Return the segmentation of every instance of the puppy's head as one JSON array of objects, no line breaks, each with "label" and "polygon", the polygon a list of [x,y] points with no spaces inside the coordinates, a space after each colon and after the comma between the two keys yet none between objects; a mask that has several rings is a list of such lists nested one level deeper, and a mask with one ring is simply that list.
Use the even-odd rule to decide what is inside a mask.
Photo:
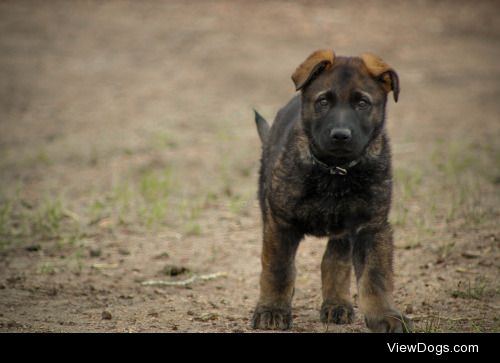
[{"label": "puppy's head", "polygon": [[312,149],[317,155],[326,159],[353,160],[360,157],[371,141],[376,138],[384,126],[385,108],[388,93],[392,91],[396,103],[399,95],[399,80],[395,71],[377,56],[367,52],[360,57],[337,57],[332,50],[320,50],[311,54],[297,69],[292,76],[296,89],[302,91],[302,120],[305,132],[308,138]]}]

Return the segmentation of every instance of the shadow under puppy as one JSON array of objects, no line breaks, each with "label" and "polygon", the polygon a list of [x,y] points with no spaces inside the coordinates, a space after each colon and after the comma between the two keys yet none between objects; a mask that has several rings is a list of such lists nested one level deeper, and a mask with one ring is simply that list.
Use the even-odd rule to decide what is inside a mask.
[{"label": "shadow under puppy", "polygon": [[299,243],[305,235],[329,238],[321,266],[323,301],[320,314],[321,321],[326,323],[347,324],[352,322],[354,317],[350,291],[351,266],[353,264],[358,287],[359,305],[369,329],[375,332],[402,332],[411,329],[411,322],[394,307],[392,296],[393,288],[393,248],[392,231],[388,219],[391,202],[392,184],[390,147],[385,125],[385,113],[387,94],[392,90],[395,102],[399,94],[399,83],[397,73],[377,56],[367,52],[360,57],[337,57],[332,50],[318,50],[310,55],[297,69],[292,76],[296,89],[302,91],[279,111],[271,128],[260,115],[256,113],[257,128],[263,144],[259,184],[259,198],[263,221],[262,271],[260,281],[260,297],[253,316],[253,327],[259,329],[289,329],[292,322],[291,308],[296,270],[294,260]]}]

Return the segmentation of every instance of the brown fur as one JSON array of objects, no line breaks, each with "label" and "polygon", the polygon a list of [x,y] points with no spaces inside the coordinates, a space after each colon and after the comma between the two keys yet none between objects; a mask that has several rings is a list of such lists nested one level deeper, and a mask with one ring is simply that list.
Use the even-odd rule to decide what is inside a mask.
[{"label": "brown fur", "polygon": [[297,91],[304,87],[310,78],[313,73],[318,70],[318,66],[322,65],[326,68],[331,66],[333,64],[335,56],[334,52],[331,50],[319,50],[312,53],[296,70],[292,76],[292,80],[294,81]]},{"label": "brown fur", "polygon": [[387,92],[393,91],[395,101],[397,102],[399,94],[399,83],[394,81],[393,74],[394,70],[378,56],[372,53],[364,53],[360,56],[366,66],[371,75],[375,77],[380,77],[383,82],[384,87]]}]

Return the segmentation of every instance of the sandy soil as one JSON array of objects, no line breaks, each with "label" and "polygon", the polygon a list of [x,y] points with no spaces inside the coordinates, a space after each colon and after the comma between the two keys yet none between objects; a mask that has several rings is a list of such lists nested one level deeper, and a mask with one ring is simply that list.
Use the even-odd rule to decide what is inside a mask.
[{"label": "sandy soil", "polygon": [[[260,147],[253,120],[252,106],[270,120],[294,92],[290,74],[309,53],[318,48],[333,47],[337,54],[355,55],[369,50],[380,55],[399,72],[401,84],[400,102],[388,105],[388,124],[394,151],[395,185],[392,218],[396,240],[396,303],[414,319],[418,331],[500,331],[499,306],[500,126],[500,38],[499,7],[496,1],[417,1],[407,2],[305,1],[301,2],[213,1],[126,2],[1,1],[0,14],[0,331],[35,332],[134,332],[157,331],[233,332],[250,331],[249,320],[257,299],[261,229],[256,193]],[[320,292],[319,265],[326,241],[306,238],[297,256],[298,275],[294,303],[294,331],[366,332],[360,311],[352,325],[327,327],[319,322]],[[155,279],[177,281],[212,273],[226,274],[210,280],[197,280],[185,286],[144,286],[142,282]]]}]

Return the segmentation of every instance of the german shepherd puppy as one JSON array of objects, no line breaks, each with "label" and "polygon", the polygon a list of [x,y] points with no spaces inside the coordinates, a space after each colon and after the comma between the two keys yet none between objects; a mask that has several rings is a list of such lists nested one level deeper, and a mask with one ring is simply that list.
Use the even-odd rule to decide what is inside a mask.
[{"label": "german shepherd puppy", "polygon": [[392,192],[391,155],[385,123],[385,112],[388,93],[392,91],[394,100],[398,100],[400,87],[397,73],[377,56],[367,52],[360,57],[337,57],[332,50],[318,50],[311,54],[293,73],[292,79],[299,94],[278,112],[272,127],[256,112],[256,123],[263,146],[259,184],[259,199],[263,221],[262,271],[260,281],[260,297],[253,316],[253,327],[257,329],[289,329],[292,322],[291,306],[296,271],[294,261],[297,248],[304,235],[329,238],[321,266],[323,301],[319,317],[323,323],[349,324],[353,321],[354,315],[350,291],[351,264],[353,263],[358,286],[359,306],[369,330],[376,332],[402,332],[410,330],[411,322],[394,307],[392,296],[393,286],[393,244],[391,227],[388,221]]}]

